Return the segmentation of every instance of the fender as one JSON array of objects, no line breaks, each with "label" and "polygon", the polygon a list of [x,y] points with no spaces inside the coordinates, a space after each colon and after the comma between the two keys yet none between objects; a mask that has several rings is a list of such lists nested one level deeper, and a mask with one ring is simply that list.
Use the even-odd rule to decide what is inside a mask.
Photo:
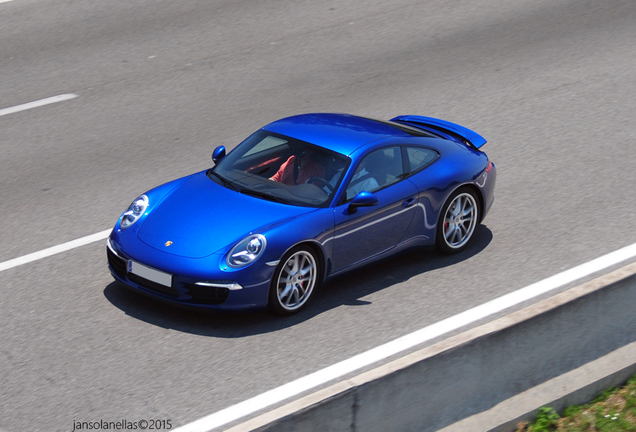
[{"label": "fender", "polygon": [[477,149],[483,146],[488,141],[475,132],[467,128],[451,122],[434,118],[414,115],[405,115],[393,118],[389,121],[400,123],[439,134],[443,134],[444,138],[448,138],[454,141],[470,145]]}]

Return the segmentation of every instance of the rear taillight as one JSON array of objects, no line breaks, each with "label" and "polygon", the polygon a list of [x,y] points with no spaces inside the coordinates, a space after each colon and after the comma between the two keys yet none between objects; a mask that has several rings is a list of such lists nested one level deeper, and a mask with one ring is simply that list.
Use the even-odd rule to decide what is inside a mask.
[{"label": "rear taillight", "polygon": [[492,162],[489,159],[488,164],[486,168],[486,172],[490,172],[492,170],[493,166]]}]

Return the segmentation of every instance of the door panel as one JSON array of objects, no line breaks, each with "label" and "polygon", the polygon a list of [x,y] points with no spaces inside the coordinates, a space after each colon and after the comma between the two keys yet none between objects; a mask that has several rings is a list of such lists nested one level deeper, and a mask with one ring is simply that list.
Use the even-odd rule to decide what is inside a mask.
[{"label": "door panel", "polygon": [[348,203],[335,207],[335,230],[333,260],[333,271],[337,271],[358,263],[368,258],[393,248],[403,237],[406,232],[417,209],[417,189],[414,184],[409,181],[401,181],[374,193],[379,199],[378,205],[370,207],[360,207],[350,212]]}]

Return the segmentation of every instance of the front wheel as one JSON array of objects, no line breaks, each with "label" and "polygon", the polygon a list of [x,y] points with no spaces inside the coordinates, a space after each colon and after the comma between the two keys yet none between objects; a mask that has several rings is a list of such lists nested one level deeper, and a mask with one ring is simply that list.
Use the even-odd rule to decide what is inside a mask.
[{"label": "front wheel", "polygon": [[320,283],[319,262],[314,253],[310,248],[303,246],[299,246],[287,253],[280,262],[274,274],[270,288],[268,305],[273,312],[283,315],[289,315],[295,313],[305,306],[314,291]]},{"label": "front wheel", "polygon": [[466,248],[473,235],[479,220],[479,211],[480,211],[475,193],[469,188],[463,187],[454,192],[449,198],[441,211],[437,229],[437,245],[439,249],[446,253],[452,254],[460,252]]}]

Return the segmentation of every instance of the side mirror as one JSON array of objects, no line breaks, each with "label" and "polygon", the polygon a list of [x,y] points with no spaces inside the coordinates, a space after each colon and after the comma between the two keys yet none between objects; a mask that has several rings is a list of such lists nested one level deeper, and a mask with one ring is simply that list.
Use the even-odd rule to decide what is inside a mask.
[{"label": "side mirror", "polygon": [[226,150],[224,146],[219,146],[217,147],[216,147],[212,154],[212,159],[215,164],[217,164],[226,154]]},{"label": "side mirror", "polygon": [[355,196],[352,201],[349,205],[349,209],[354,212],[357,207],[369,207],[377,205],[379,202],[377,196],[370,192],[362,191]]}]

